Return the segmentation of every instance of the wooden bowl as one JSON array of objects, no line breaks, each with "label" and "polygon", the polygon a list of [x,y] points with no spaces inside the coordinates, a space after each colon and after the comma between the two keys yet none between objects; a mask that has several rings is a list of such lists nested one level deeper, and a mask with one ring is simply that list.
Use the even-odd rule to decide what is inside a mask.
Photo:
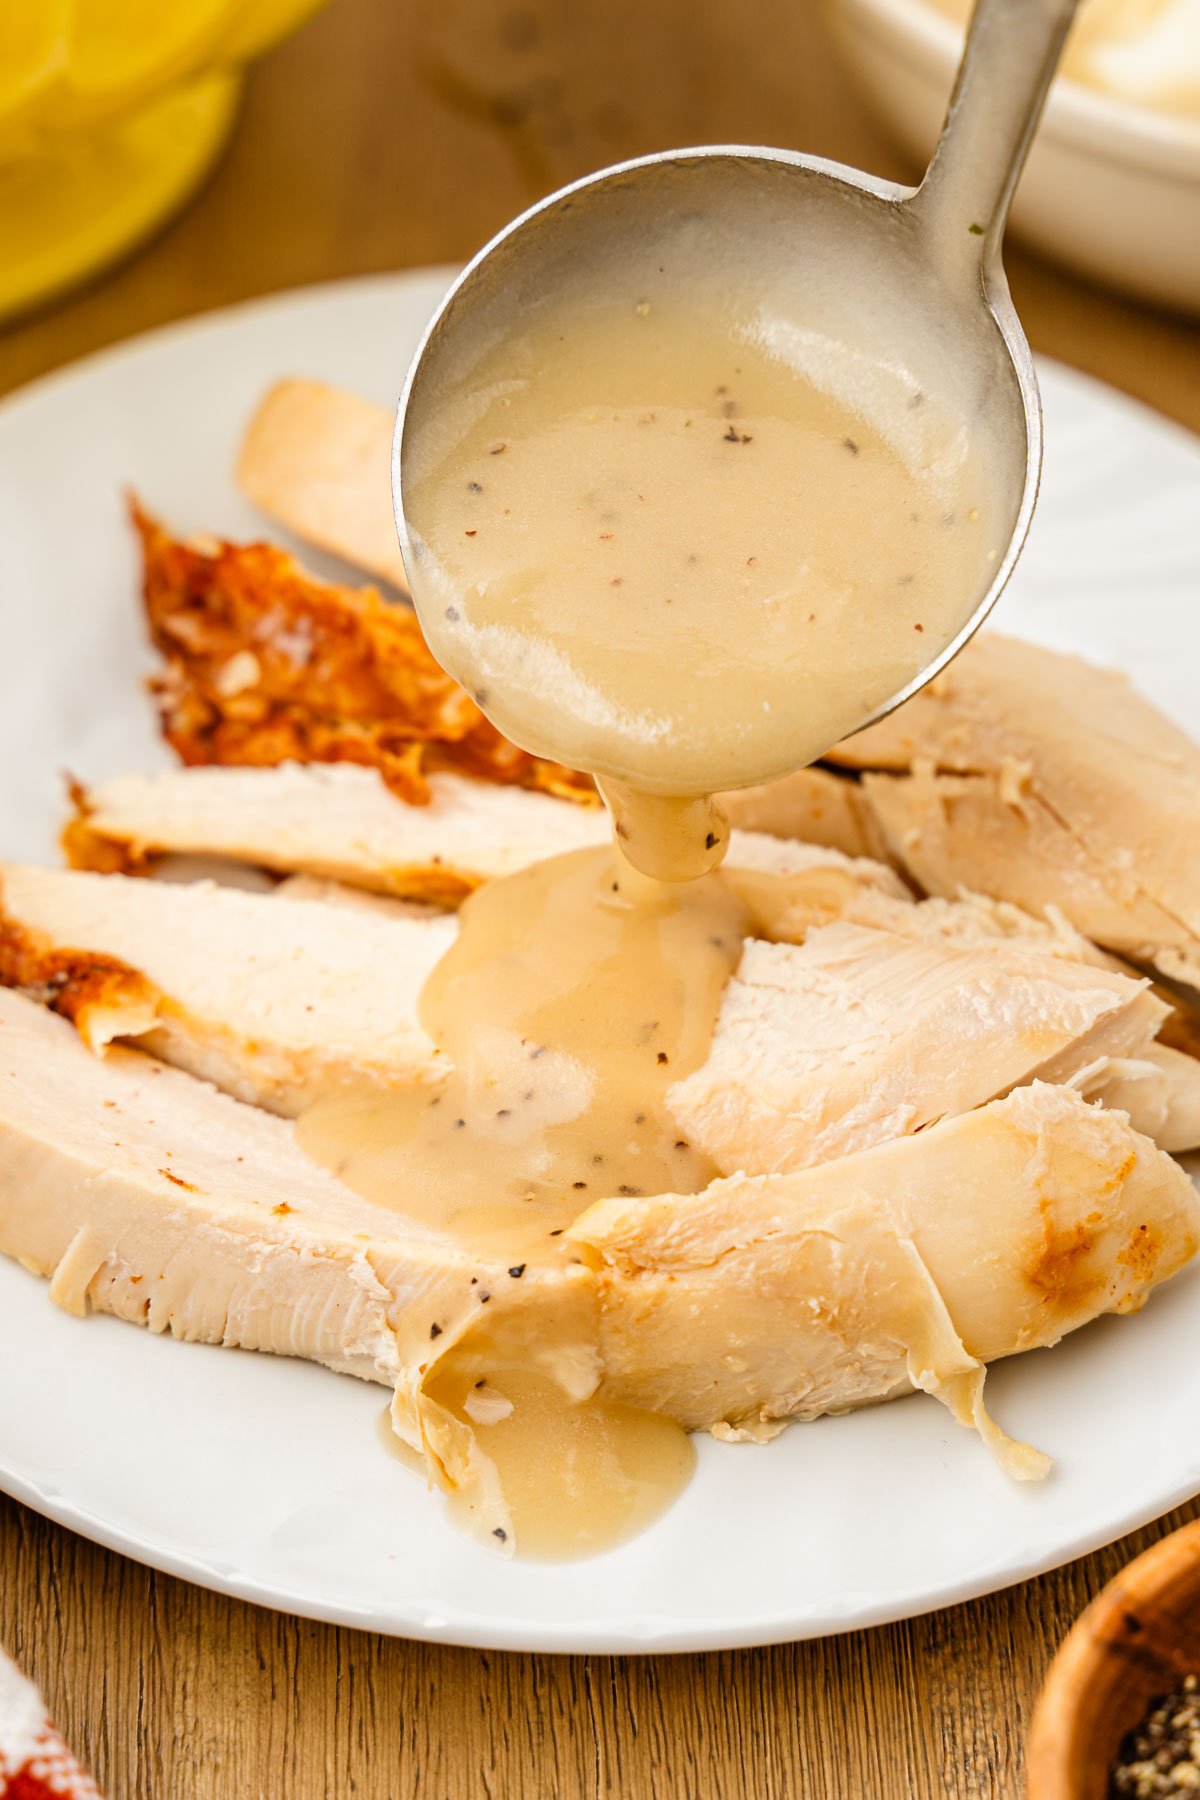
[{"label": "wooden bowl", "polygon": [[1033,1717],[1028,1746],[1026,1800],[1107,1800],[1109,1776],[1124,1737],[1146,1717],[1154,1701],[1180,1686],[1187,1673],[1200,1673],[1200,1524],[1199,1520],[1171,1534],[1134,1561],[1107,1586],[1077,1621],[1053,1662]]}]

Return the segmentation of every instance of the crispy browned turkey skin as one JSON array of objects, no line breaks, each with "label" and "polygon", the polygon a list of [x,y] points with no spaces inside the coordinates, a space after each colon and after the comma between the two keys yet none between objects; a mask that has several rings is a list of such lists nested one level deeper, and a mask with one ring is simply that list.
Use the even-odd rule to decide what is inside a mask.
[{"label": "crispy browned turkey skin", "polygon": [[596,802],[591,779],[526,754],[499,734],[468,695],[434,662],[411,610],[385,600],[375,589],[338,586],[312,578],[286,553],[265,543],[192,545],[171,536],[134,501],[131,511],[143,552],[143,597],[151,638],[166,663],[153,685],[165,737],[186,764],[271,765],[283,762],[351,762],[376,767],[397,796],[413,805],[428,801],[427,771],[450,768],[493,781]]}]

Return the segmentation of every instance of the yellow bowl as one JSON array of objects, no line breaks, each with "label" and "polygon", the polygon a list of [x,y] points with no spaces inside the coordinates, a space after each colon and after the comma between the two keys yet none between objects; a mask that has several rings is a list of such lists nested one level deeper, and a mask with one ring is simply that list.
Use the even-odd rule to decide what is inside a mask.
[{"label": "yellow bowl", "polygon": [[66,288],[128,250],[181,204],[210,169],[228,136],[236,111],[243,65],[299,24],[323,0],[0,0],[0,320],[10,317]]}]

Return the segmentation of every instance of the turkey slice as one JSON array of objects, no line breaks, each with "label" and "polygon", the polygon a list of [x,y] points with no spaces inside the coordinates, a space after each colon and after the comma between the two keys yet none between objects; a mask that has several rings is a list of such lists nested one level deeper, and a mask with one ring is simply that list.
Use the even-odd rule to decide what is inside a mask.
[{"label": "turkey slice", "polygon": [[1200,1060],[1162,1043],[1154,1042],[1128,1057],[1107,1056],[1099,1065],[1081,1071],[1070,1083],[1106,1106],[1126,1112],[1135,1128],[1152,1137],[1162,1150],[1177,1153],[1200,1149]]},{"label": "turkey slice", "polygon": [[[996,940],[1018,941],[1024,950],[1067,958],[1140,980],[1142,971],[1078,933],[1057,906],[1047,906],[1039,917],[1017,905],[961,889],[954,899],[932,897],[907,905],[882,892],[864,888],[847,897],[837,916],[928,942],[942,942],[963,947],[981,947]],[[1151,989],[1168,1011],[1159,1031],[1160,1039],[1200,1064],[1200,1017],[1186,992],[1166,981],[1151,982]],[[802,941],[803,932],[779,928],[772,935],[784,941]],[[781,909],[778,916],[782,927],[792,923]],[[1200,1079],[1200,1066],[1192,1078]]]},{"label": "turkey slice", "polygon": [[361,909],[348,929],[344,913],[309,899],[243,892],[208,882],[185,885],[0,864],[0,982],[49,997],[55,1009],[71,1017],[93,1050],[117,1038],[139,1038],[146,1049],[239,1097],[283,1114],[294,1114],[326,1087],[345,1081],[417,1081],[441,1075],[437,1053],[419,1023],[417,1005],[423,982],[457,934],[453,915],[406,916]]},{"label": "turkey slice", "polygon": [[725,991],[709,1056],[699,1069],[672,1088],[667,1101],[679,1129],[726,1174],[800,1170],[922,1129],[942,1116],[963,1113],[1038,1075],[1061,1081],[1107,1057],[1137,1056],[1148,1048],[1167,1010],[1140,982],[1072,960],[1029,951],[1020,940],[992,939],[970,949],[840,922],[812,932],[802,946],[750,941]]},{"label": "turkey slice", "polygon": [[844,774],[812,766],[768,783],[724,794],[720,801],[734,827],[799,840],[834,848],[852,856],[879,858],[883,852],[882,838],[858,782]]},{"label": "turkey slice", "polygon": [[[428,920],[444,915],[444,909],[424,902],[400,899],[317,876],[295,874],[272,883],[270,891],[278,898],[288,900],[302,900],[327,905],[335,905],[372,911],[383,917]],[[270,883],[273,878],[263,877]]]},{"label": "turkey slice", "polygon": [[[1185,1265],[1200,1242],[1200,1197],[1181,1168],[1131,1129],[1121,1114],[1088,1105],[1069,1089],[1035,1083],[983,1108],[844,1159],[786,1175],[733,1176],[696,1195],[608,1200],[591,1207],[570,1233],[600,1260],[600,1350],[608,1376],[636,1404],[654,1404],[686,1421],[714,1408],[744,1434],[767,1431],[782,1417],[808,1418],[914,1386],[933,1390],[963,1419],[988,1427],[979,1409],[980,1363],[1058,1340],[1099,1313],[1137,1310],[1154,1282]],[[701,1396],[691,1355],[700,1321],[723,1332],[725,1355],[712,1364],[713,1393]],[[1037,1466],[1018,1454],[1016,1472],[1037,1473]],[[628,1292],[637,1295],[637,1307],[613,1302]]]},{"label": "turkey slice", "polygon": [[[288,765],[271,768],[187,768],[154,775],[121,777],[77,794],[78,815],[64,834],[67,851],[75,866],[99,869],[135,868],[158,852],[181,852],[219,856],[280,870],[322,876],[405,898],[455,903],[483,881],[508,875],[553,855],[609,842],[610,828],[606,813],[533,792],[444,773],[431,775],[429,804],[408,806],[389,791],[375,770],[348,764]],[[908,893],[896,875],[885,866],[830,849],[748,832],[734,832],[727,865],[755,876],[789,878],[808,871],[830,871],[838,893],[863,884],[902,898]]]},{"label": "turkey slice", "polygon": [[865,771],[864,795],[889,852],[928,892],[953,895],[962,885],[1039,912],[1053,903],[1088,937],[1135,960],[1150,962],[1168,978],[1200,986],[1200,861],[1194,845],[1200,813],[1200,748],[1135,691],[1124,675],[987,631],[967,645],[949,668],[892,715],[837,747],[832,756],[842,764]]},{"label": "turkey slice", "polygon": [[0,992],[0,1248],[37,1273],[52,1276],[51,1298],[79,1315],[87,1305],[189,1340],[215,1341],[306,1357],[351,1373],[390,1382],[400,1373],[405,1308],[420,1308],[413,1343],[428,1339],[429,1322],[446,1317],[451,1286],[466,1286],[479,1265],[437,1234],[361,1200],[298,1149],[291,1124],[233,1100],[137,1051],[114,1048],[104,1060],[91,1056],[69,1024],[14,992]]},{"label": "turkey slice", "polygon": [[278,382],[263,398],[249,424],[238,458],[237,479],[244,492],[261,510],[309,542],[406,591],[407,583],[396,534],[390,484],[392,417],[390,411],[359,396],[318,381],[294,378]]}]

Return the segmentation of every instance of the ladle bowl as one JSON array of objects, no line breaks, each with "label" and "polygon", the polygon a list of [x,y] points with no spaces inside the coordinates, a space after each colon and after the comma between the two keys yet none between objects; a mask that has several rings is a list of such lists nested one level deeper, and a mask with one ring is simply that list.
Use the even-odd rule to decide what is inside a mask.
[{"label": "ladle bowl", "polygon": [[[422,541],[405,512],[405,490],[416,444],[424,453],[449,394],[461,388],[482,348],[493,348],[593,258],[628,269],[631,288],[651,296],[657,272],[721,264],[726,272],[744,270],[759,337],[801,347],[808,366],[820,361],[822,343],[855,346],[866,383],[888,383],[893,412],[911,409],[914,432],[923,395],[933,386],[980,448],[989,477],[998,548],[958,631],[914,677],[860,719],[863,728],[911,696],[954,656],[996,604],[1021,553],[1036,503],[1042,460],[1040,396],[1031,353],[1010,298],[1000,253],[1008,206],[1077,0],[979,0],[940,143],[922,185],[911,189],[829,161],[786,150],[736,146],[707,146],[656,153],[590,174],[537,203],[497,234],[468,264],[429,323],[409,370],[395,422],[392,476],[397,527],[415,604],[436,653],[444,596],[425,573]],[[763,781],[784,771],[763,768],[754,777]]]}]

